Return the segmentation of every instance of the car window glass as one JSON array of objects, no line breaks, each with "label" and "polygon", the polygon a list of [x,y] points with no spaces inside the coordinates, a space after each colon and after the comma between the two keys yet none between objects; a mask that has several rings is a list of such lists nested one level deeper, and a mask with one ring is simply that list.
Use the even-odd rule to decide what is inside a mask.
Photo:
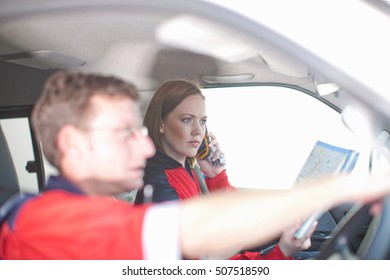
[{"label": "car window glass", "polygon": [[27,118],[14,118],[10,119],[6,119],[0,120],[1,127],[3,131],[13,162],[16,172],[20,190],[25,191],[34,192],[38,192],[38,186],[37,173],[31,173],[27,171],[26,166],[29,161],[34,161],[34,156],[32,143],[30,130]]},{"label": "car window glass", "polygon": [[207,123],[209,131],[215,134],[226,157],[227,163],[226,167],[230,181],[234,186],[248,188],[288,188],[292,186],[310,152],[317,140],[346,149],[354,149],[360,153],[357,163],[352,172],[353,176],[368,175],[368,153],[365,143],[361,141],[348,129],[343,124],[339,113],[322,102],[303,92],[292,88],[272,86],[236,87],[203,89],[206,101],[208,119]]},{"label": "car window glass", "polygon": [[378,149],[373,149],[370,160],[370,166],[372,174],[377,175],[383,175],[389,174],[390,170],[390,151],[387,149],[380,148]]}]

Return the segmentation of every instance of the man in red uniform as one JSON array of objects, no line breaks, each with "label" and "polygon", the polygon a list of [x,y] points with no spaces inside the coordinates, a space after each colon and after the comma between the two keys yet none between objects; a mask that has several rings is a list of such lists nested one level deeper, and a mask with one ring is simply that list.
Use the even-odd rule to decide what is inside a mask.
[{"label": "man in red uniform", "polygon": [[174,234],[178,221],[178,214],[163,214],[177,211],[168,206],[159,209],[159,214],[165,217],[164,222],[173,225],[167,228],[169,234],[164,233],[164,227],[151,209],[145,218],[148,207],[132,207],[113,199],[112,195],[119,192],[124,192],[143,186],[142,177],[146,159],[154,154],[155,150],[145,131],[140,125],[140,117],[137,91],[133,86],[114,78],[61,72],[51,78],[47,83],[41,99],[37,103],[32,116],[33,125],[42,143],[43,150],[49,162],[59,170],[62,175],[49,177],[45,191],[41,195],[27,197],[16,203],[2,228],[0,248],[2,257],[16,259],[138,259],[154,257],[149,245],[147,231],[158,232],[168,237],[159,247],[172,258],[178,258],[178,237]]},{"label": "man in red uniform", "polygon": [[71,72],[58,72],[49,78],[44,87],[43,92],[32,113],[33,128],[42,145],[43,152],[50,163],[58,169],[60,175],[50,177],[44,192],[36,195],[24,195],[8,200],[0,209],[0,259],[160,259],[201,258],[209,254],[221,253],[267,242],[279,235],[285,226],[316,211],[326,209],[345,202],[368,202],[390,193],[389,177],[355,183],[345,179],[317,182],[315,187],[303,186],[290,191],[244,192],[220,193],[202,198],[191,199],[183,203],[174,202],[136,206],[114,199],[113,195],[142,187],[144,170],[147,158],[153,156],[155,149],[146,131],[142,126],[137,93],[133,86],[117,78]]}]

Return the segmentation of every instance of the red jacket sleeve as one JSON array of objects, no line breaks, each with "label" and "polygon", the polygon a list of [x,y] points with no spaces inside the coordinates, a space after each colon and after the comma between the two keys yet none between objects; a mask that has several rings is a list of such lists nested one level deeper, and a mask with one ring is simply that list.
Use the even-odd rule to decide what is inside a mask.
[{"label": "red jacket sleeve", "polygon": [[32,199],[22,206],[12,228],[8,223],[3,225],[0,240],[0,259],[53,259],[57,260],[74,259],[134,259],[139,260],[144,258],[144,233],[143,228],[145,214],[151,205],[133,206],[127,202],[117,201],[109,197],[76,195],[60,191],[49,191],[42,196]]},{"label": "red jacket sleeve", "polygon": [[252,252],[248,251],[238,254],[235,255],[228,259],[233,260],[293,260],[293,257],[287,257],[283,254],[278,245],[276,245],[269,253],[265,254],[261,254],[258,252]]},{"label": "red jacket sleeve", "polygon": [[210,192],[221,190],[233,191],[236,190],[233,186],[231,186],[230,182],[229,182],[227,174],[225,170],[223,170],[223,171],[213,178],[207,178],[206,176],[205,181],[207,186]]}]

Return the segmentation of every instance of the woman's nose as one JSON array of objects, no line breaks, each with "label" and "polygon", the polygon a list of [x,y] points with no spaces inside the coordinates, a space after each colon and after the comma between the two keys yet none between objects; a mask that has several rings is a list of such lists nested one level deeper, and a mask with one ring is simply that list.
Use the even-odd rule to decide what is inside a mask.
[{"label": "woman's nose", "polygon": [[195,123],[194,124],[192,130],[192,134],[195,135],[199,135],[203,133],[203,129],[202,125]]}]

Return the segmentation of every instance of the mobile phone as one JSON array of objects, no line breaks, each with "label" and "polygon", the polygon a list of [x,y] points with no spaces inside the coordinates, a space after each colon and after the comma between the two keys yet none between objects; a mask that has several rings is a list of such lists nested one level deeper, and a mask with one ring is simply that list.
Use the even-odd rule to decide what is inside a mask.
[{"label": "mobile phone", "polygon": [[197,157],[201,160],[207,159],[210,162],[215,166],[224,166],[226,163],[224,158],[221,154],[217,159],[213,159],[213,156],[215,152],[215,147],[210,147],[210,138],[207,136],[208,132],[206,127],[206,131],[202,142],[199,148],[197,153]]},{"label": "mobile phone", "polygon": [[198,158],[202,160],[208,158],[211,154],[211,150],[209,145],[210,143],[209,137],[207,136],[208,132],[206,127],[206,131],[202,142],[198,150],[197,154]]}]

